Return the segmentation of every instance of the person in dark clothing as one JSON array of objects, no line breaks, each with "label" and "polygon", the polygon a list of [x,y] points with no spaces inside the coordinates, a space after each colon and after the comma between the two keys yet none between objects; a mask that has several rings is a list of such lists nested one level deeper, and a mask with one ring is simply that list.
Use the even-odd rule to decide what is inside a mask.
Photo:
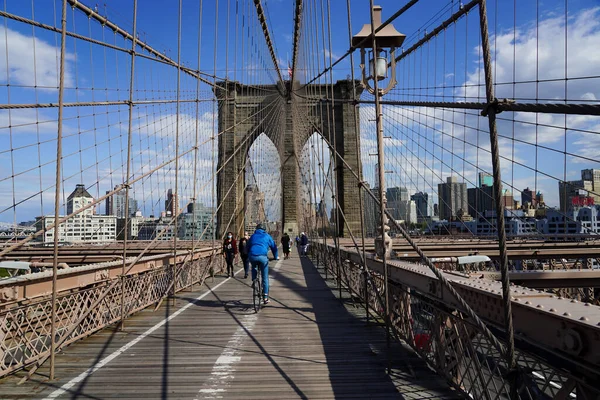
[{"label": "person in dark clothing", "polygon": [[306,257],[306,254],[308,246],[308,238],[304,232],[302,232],[300,236],[300,243],[299,241],[300,246],[301,258],[302,256]]},{"label": "person in dark clothing", "polygon": [[284,233],[284,234],[281,239],[282,247],[283,247],[284,259],[288,259],[290,255],[290,245],[291,239],[287,233]]},{"label": "person in dark clothing", "polygon": [[233,264],[235,256],[238,253],[236,240],[233,237],[233,232],[228,232],[225,239],[223,243],[223,254],[226,260],[227,266],[227,277],[233,276]]},{"label": "person in dark clothing", "polygon": [[239,243],[238,250],[243,263],[244,271],[244,279],[246,279],[248,275],[248,272],[250,265],[248,258],[248,241],[249,237],[247,232],[244,232],[244,235],[239,239]]}]

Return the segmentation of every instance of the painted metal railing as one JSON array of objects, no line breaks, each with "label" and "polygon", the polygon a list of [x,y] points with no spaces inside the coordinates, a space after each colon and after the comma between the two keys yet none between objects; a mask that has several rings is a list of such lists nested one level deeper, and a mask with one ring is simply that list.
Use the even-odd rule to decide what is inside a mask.
[{"label": "painted metal railing", "polygon": [[[192,261],[186,260],[185,256],[178,258],[176,263],[171,262],[143,271],[121,277],[107,279],[84,288],[76,288],[59,294],[57,300],[56,341],[61,349],[104,328],[121,320],[121,305],[124,298],[123,305],[125,316],[129,316],[147,307],[158,303],[173,292],[172,286],[175,281],[175,292],[203,283],[205,278],[223,265],[219,261],[221,257],[215,260],[210,253]],[[0,377],[5,376],[29,365],[42,361],[48,357],[51,348],[52,302],[48,295],[38,299],[28,300],[0,310]],[[123,284],[114,285],[115,281],[123,279]],[[176,270],[176,279],[172,278]]]},{"label": "painted metal railing", "polygon": [[[521,341],[517,340],[517,373],[510,373],[505,359],[471,320],[458,308],[404,282],[394,280],[392,273],[389,284],[390,312],[390,324],[393,336],[409,345],[426,361],[428,365],[447,380],[449,384],[468,397],[476,399],[596,399],[600,394],[598,381],[589,380],[585,373],[578,374],[577,369],[563,364],[549,352],[544,356],[536,349],[529,348]],[[377,318],[385,319],[383,274],[366,268],[347,254],[352,251],[341,250],[342,265],[339,269],[337,263],[338,258],[335,247],[314,242],[311,246],[311,257],[331,275],[338,279],[338,270],[343,285],[366,306],[369,313]],[[499,327],[490,323],[490,327],[500,340],[504,342],[504,336]]]}]

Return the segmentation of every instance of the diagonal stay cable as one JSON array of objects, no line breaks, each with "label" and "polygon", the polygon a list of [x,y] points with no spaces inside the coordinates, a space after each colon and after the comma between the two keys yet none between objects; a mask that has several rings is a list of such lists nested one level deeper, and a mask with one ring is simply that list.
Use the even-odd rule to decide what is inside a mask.
[{"label": "diagonal stay cable", "polygon": [[[504,357],[507,353],[506,348],[479,317],[475,312],[450,283],[441,272],[424,253],[423,251],[400,224],[395,220],[389,211],[386,210],[386,214],[412,248],[416,251],[422,261],[434,274],[442,284],[455,298],[467,315],[473,320],[475,325],[479,328],[484,335]],[[349,164],[345,161],[344,157],[335,150],[328,140],[324,139],[331,151],[336,152],[346,167],[360,184],[364,184]],[[367,191],[376,204],[380,204],[376,196],[371,191]],[[313,127],[318,131],[318,127]]]}]

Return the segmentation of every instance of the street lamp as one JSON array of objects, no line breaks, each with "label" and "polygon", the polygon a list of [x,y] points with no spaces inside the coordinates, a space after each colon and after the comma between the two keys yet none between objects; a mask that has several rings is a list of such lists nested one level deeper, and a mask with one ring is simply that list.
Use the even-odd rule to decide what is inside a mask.
[{"label": "street lamp", "polygon": [[[381,29],[381,6],[373,6],[370,24],[365,24],[359,33],[352,38],[352,47],[360,48],[361,56],[361,85],[365,87],[369,93],[375,96],[378,155],[380,200],[381,206],[381,237],[375,238],[375,249],[378,256],[383,259],[385,269],[385,258],[390,256],[392,248],[392,241],[388,234],[389,228],[385,209],[387,201],[385,191],[385,180],[383,133],[382,122],[381,97],[390,91],[396,84],[396,69],[395,50],[402,45],[406,36],[396,30],[392,24],[388,24]],[[368,50],[369,61],[368,76],[365,59]],[[386,88],[379,88],[379,83],[387,79]],[[388,79],[388,66],[392,70]]]},{"label": "street lamp", "polygon": [[[352,46],[360,48],[361,54],[361,84],[372,94],[376,94],[382,96],[389,92],[396,84],[396,68],[395,52],[396,48],[401,46],[404,41],[406,36],[395,29],[393,25],[389,24],[377,31],[381,25],[381,6],[373,6],[373,24],[365,24],[359,33],[352,37]],[[378,82],[388,78],[388,65],[391,70],[391,76],[385,89],[378,88]],[[365,60],[367,53],[368,49],[369,62],[368,77],[367,73]],[[371,34],[375,30],[374,41]],[[368,82],[373,81],[373,86]]]},{"label": "street lamp", "polygon": [[[388,269],[386,259],[390,256],[392,248],[392,240],[388,234],[389,228],[385,210],[387,201],[385,191],[385,183],[384,152],[382,120],[381,97],[392,89],[396,84],[396,70],[395,49],[404,43],[405,36],[397,31],[390,23],[381,28],[381,6],[373,6],[371,13],[371,24],[365,24],[359,33],[352,38],[352,46],[361,50],[361,83],[375,98],[378,158],[379,192],[381,219],[381,236],[375,239],[375,252],[382,260],[384,275],[384,280],[386,336],[387,348],[391,345],[390,332],[391,326],[389,308]],[[367,48],[369,52],[369,77],[366,72],[365,59]],[[389,79],[384,89],[379,89],[379,82]],[[391,77],[388,78],[388,66],[391,67]]]}]

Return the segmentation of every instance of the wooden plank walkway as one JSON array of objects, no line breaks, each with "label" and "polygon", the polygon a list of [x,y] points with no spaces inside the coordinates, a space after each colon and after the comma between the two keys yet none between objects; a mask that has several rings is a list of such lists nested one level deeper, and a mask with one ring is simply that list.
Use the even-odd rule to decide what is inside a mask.
[{"label": "wooden plank walkway", "polygon": [[309,259],[294,257],[287,261],[271,262],[271,303],[257,314],[252,310],[250,279],[244,280],[240,272],[232,279],[217,278],[197,291],[178,293],[175,307],[166,301],[158,311],[145,310],[127,320],[124,332],[108,329],[69,347],[56,358],[56,381],[47,382],[47,364],[28,382],[21,386],[15,385],[22,374],[0,380],[0,399],[56,398],[109,399],[114,398],[163,399],[327,399],[331,398],[440,399],[458,398],[444,382],[402,344],[395,343],[391,349],[393,361],[391,374],[385,373],[388,363],[384,330],[378,326],[366,325],[359,309],[336,298],[332,289],[333,283],[325,281]]}]

